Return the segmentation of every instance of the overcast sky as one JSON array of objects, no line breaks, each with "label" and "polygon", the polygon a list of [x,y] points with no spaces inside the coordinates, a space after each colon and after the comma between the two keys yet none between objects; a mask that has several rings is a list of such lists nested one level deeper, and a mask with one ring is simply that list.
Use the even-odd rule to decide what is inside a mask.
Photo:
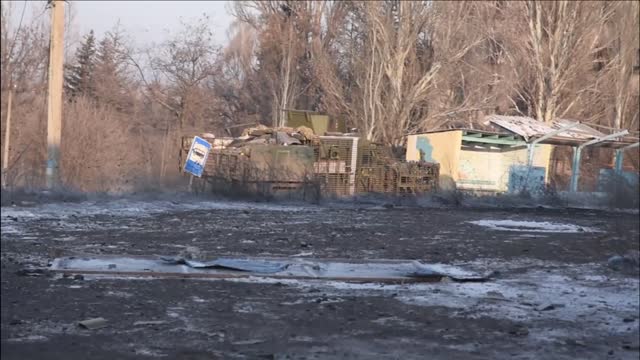
[{"label": "overcast sky", "polygon": [[[187,20],[197,18],[206,13],[210,18],[216,41],[221,45],[226,43],[226,31],[232,20],[227,10],[227,1],[108,1],[70,0],[67,9],[74,16],[71,37],[81,36],[93,29],[99,37],[106,31],[110,30],[120,19],[120,24],[137,44],[141,44],[161,41],[166,35],[166,30],[174,29],[180,25],[180,18]],[[48,16],[48,12],[43,14],[46,1],[27,1],[25,19],[34,16]],[[12,17],[17,24],[25,2],[21,0],[11,1]]]}]

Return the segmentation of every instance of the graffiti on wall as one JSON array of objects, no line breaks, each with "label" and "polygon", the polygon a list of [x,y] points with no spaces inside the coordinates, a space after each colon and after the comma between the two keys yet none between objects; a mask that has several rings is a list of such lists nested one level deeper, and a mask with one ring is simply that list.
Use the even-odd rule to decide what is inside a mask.
[{"label": "graffiti on wall", "polygon": [[512,165],[510,169],[508,187],[509,192],[516,193],[526,191],[532,194],[542,194],[545,189],[545,167],[536,167],[534,166],[530,167],[526,165]]},{"label": "graffiti on wall", "polygon": [[416,148],[418,151],[420,155],[420,160],[423,161],[431,162],[435,162],[433,158],[433,147],[430,142],[428,138],[424,137],[418,137],[417,140],[416,144]]},{"label": "graffiti on wall", "polygon": [[[498,184],[494,178],[495,173],[489,170],[492,167],[490,163],[481,164],[477,158],[463,158],[460,159],[458,175],[458,184],[462,186],[467,185],[475,185],[492,188]],[[490,161],[488,158],[486,161]]]}]

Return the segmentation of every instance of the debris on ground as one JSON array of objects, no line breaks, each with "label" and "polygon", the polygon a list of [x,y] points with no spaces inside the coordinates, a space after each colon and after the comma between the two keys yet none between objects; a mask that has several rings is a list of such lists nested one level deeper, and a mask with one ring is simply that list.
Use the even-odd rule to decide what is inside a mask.
[{"label": "debris on ground", "polygon": [[637,339],[636,341],[635,339],[633,340],[623,340],[622,343],[622,348],[626,350],[633,351],[640,351],[640,344]]},{"label": "debris on ground", "polygon": [[516,336],[526,336],[530,333],[529,332],[528,328],[522,325],[516,325],[508,331],[509,333],[510,334]]},{"label": "debris on ground", "polygon": [[[614,272],[607,265],[608,258],[638,247],[638,215],[572,210],[529,211],[456,209],[401,209],[380,211],[387,199],[369,203],[316,206],[210,200],[155,200],[147,203],[125,199],[116,202],[44,205],[33,209],[3,208],[2,225],[2,358],[64,357],[73,359],[91,356],[107,358],[264,358],[359,358],[385,358],[422,359],[426,353],[437,359],[504,359],[545,358],[598,360],[603,359],[638,359],[638,275]],[[499,269],[503,274],[484,283],[425,282],[420,278],[399,278],[386,283],[370,277],[357,283],[331,280],[325,276],[363,267],[335,268],[349,263],[380,264],[379,259],[403,259],[398,275],[419,271],[418,264],[450,276],[469,277]],[[202,250],[190,260],[205,262],[219,258],[269,260],[293,265],[281,273],[263,274],[221,268],[203,269],[161,261],[160,255],[174,256],[189,246]],[[497,232],[467,222],[486,218],[593,226],[617,238],[615,243],[599,241],[600,233],[557,233]],[[45,268],[50,262],[53,278],[20,276],[15,273],[22,268]],[[107,327],[89,331],[79,326],[77,321],[97,317],[108,319]],[[205,281],[190,280],[191,273],[203,278],[209,274],[239,277]],[[55,264],[58,258],[75,255],[78,262]],[[304,274],[305,279],[277,278],[294,273]],[[52,248],[62,248],[66,253],[48,252]],[[140,275],[126,275],[126,271],[140,271]],[[6,215],[18,217],[20,222],[11,221]],[[551,304],[555,309],[537,311]],[[252,345],[257,338],[266,342]],[[73,280],[79,274],[85,281]]]},{"label": "debris on ground", "polygon": [[450,266],[424,264],[418,261],[400,260],[355,260],[292,258],[220,258],[208,261],[198,261],[177,257],[140,257],[93,256],[89,257],[70,257],[54,259],[51,270],[55,272],[78,274],[94,274],[116,276],[142,276],[198,278],[232,278],[265,277],[291,279],[313,279],[334,280],[350,282],[435,282],[447,280],[457,282],[484,282],[490,279],[491,275],[480,275]]},{"label": "debris on ground", "polygon": [[267,144],[290,145],[301,145],[305,142],[309,142],[316,141],[318,138],[311,128],[303,126],[295,128],[288,127],[270,128],[263,125],[259,125],[255,127],[248,128],[243,131],[241,136],[232,142],[228,147],[236,147],[243,146],[246,144]]},{"label": "debris on ground", "polygon": [[166,321],[157,320],[154,320],[150,321],[138,321],[134,322],[133,326],[140,326],[159,325],[165,324],[168,322]]},{"label": "debris on ground", "polygon": [[572,339],[567,339],[565,342],[565,344],[573,346],[577,346],[584,347],[586,346],[586,343],[580,340]]},{"label": "debris on ground", "polygon": [[253,345],[263,343],[266,341],[264,340],[258,339],[254,339],[252,340],[247,340],[232,342],[233,345]]},{"label": "debris on ground", "polygon": [[550,303],[546,303],[548,304],[543,304],[537,307],[536,310],[539,311],[547,311],[554,310],[558,308],[564,307],[564,304]]},{"label": "debris on ground", "polygon": [[107,326],[107,320],[101,317],[97,318],[94,318],[81,321],[78,324],[80,327],[91,330],[102,328]]},{"label": "debris on ground", "polygon": [[615,271],[624,272],[632,272],[637,271],[640,266],[640,261],[637,252],[632,251],[622,256],[620,255],[616,255],[609,258],[607,264],[609,268]]},{"label": "debris on ground", "polygon": [[178,256],[189,260],[194,259],[198,259],[202,257],[202,253],[199,248],[192,246],[187,246],[186,248],[181,251],[178,255]]},{"label": "debris on ground", "polygon": [[46,269],[36,268],[25,268],[17,271],[16,274],[20,276],[38,277],[41,276],[49,276],[50,272]]}]

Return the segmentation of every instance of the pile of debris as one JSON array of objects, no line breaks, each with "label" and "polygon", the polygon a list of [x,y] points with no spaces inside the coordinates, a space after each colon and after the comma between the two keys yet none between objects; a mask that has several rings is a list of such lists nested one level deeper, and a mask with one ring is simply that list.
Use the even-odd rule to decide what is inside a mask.
[{"label": "pile of debris", "polygon": [[257,127],[248,128],[243,131],[242,135],[229,144],[228,147],[241,147],[247,145],[259,144],[260,145],[268,144],[289,146],[290,145],[308,145],[317,142],[319,138],[310,128],[303,126],[295,128],[288,127],[276,128],[272,128],[262,125],[255,126]]}]

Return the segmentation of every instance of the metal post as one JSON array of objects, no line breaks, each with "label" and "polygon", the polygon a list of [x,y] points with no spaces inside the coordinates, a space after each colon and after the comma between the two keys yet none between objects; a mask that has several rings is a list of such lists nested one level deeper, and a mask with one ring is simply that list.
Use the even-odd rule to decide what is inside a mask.
[{"label": "metal post", "polygon": [[351,196],[355,195],[356,189],[356,179],[357,169],[358,147],[358,142],[359,138],[353,137],[352,147],[351,152],[351,160],[350,167],[351,165],[349,180],[349,193]]},{"label": "metal post", "polygon": [[569,130],[581,124],[576,122],[571,124],[570,124],[559,129],[545,134],[541,137],[534,140],[528,144],[528,166],[531,167],[533,163],[535,146],[539,143],[545,140]]},{"label": "metal post", "polygon": [[619,175],[622,173],[623,165],[624,153],[622,150],[618,149],[616,150],[615,161],[615,172],[618,176]]},{"label": "metal post", "polygon": [[623,131],[619,132],[602,137],[591,140],[577,147],[574,147],[574,154],[572,166],[572,174],[570,186],[570,191],[576,192],[578,187],[578,181],[580,173],[580,163],[581,153],[582,149],[588,146],[608,140],[623,136],[628,134],[628,129]]},{"label": "metal post", "polygon": [[[527,149],[528,155],[526,180],[523,184],[523,191],[529,185],[529,181],[531,170],[533,166],[534,157],[535,151],[535,147],[541,142],[559,134],[560,134],[580,125],[581,123],[575,122],[561,128],[557,130],[549,132],[527,144]],[[546,168],[545,170],[545,178],[546,176]]]},{"label": "metal post", "polygon": [[625,146],[616,150],[615,165],[615,173],[619,175],[621,175],[623,170],[624,152],[625,150],[636,147],[640,146],[640,142],[638,142],[633,144]]},{"label": "metal post", "polygon": [[7,187],[7,175],[9,159],[9,152],[11,129],[11,121],[12,105],[13,89],[11,85],[10,85],[9,89],[7,109],[6,124],[3,154],[3,158],[1,180],[1,185],[3,189]]},{"label": "metal post", "polygon": [[582,146],[573,147],[574,152],[572,164],[572,172],[570,186],[570,192],[576,192],[578,187],[578,180],[580,172],[580,166],[581,154]]},{"label": "metal post", "polygon": [[527,145],[528,159],[527,163],[528,167],[532,167],[534,158],[534,146],[536,146],[532,143],[528,143]]},{"label": "metal post", "polygon": [[51,34],[49,68],[48,106],[47,129],[47,152],[46,177],[46,187],[51,190],[60,184],[59,164],[61,133],[62,100],[63,78],[63,65],[64,15],[64,1],[59,0],[55,0],[50,2],[52,6],[51,25]]}]

